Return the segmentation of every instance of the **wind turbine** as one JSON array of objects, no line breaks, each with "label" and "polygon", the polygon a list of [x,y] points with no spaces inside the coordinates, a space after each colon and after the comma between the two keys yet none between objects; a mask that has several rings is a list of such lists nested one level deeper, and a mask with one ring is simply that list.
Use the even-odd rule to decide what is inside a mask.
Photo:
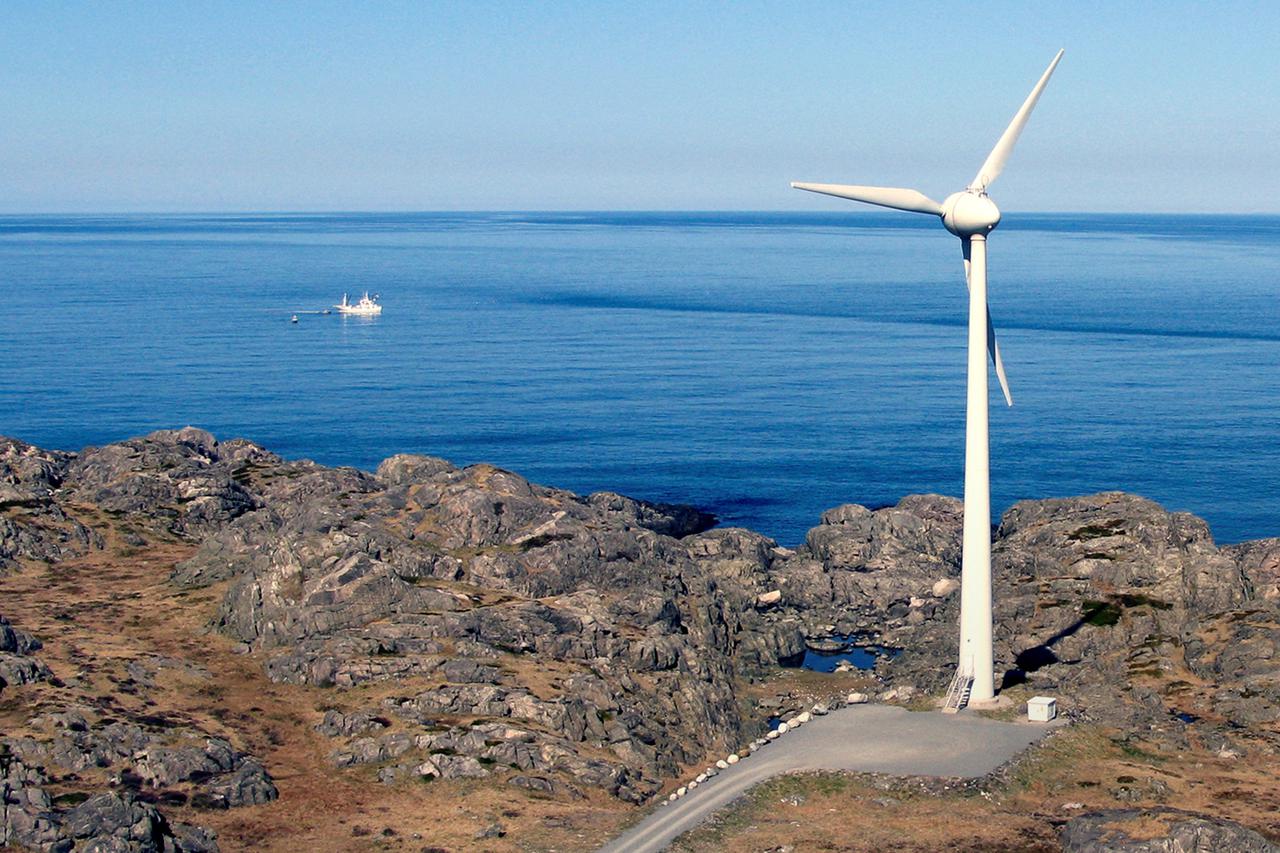
[{"label": "wind turbine", "polygon": [[993,665],[988,403],[989,395],[986,356],[989,352],[1007,404],[1013,404],[987,304],[986,239],[999,222],[1001,214],[986,192],[1002,171],[1045,86],[1064,53],[1059,51],[1013,118],[971,183],[940,203],[913,189],[792,182],[791,187],[905,211],[940,216],[943,227],[961,239],[966,279],[969,287],[966,441],[964,493],[960,639],[958,667],[943,710],[956,710],[970,700],[976,703],[994,700],[994,669]]}]

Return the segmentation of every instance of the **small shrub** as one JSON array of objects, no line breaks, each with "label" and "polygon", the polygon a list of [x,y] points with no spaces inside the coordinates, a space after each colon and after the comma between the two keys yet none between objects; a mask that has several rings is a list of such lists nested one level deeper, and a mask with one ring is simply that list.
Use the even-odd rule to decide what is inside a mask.
[{"label": "small shrub", "polygon": [[1082,619],[1086,624],[1103,627],[1113,626],[1117,624],[1122,612],[1121,607],[1113,602],[1088,600],[1083,603]]}]

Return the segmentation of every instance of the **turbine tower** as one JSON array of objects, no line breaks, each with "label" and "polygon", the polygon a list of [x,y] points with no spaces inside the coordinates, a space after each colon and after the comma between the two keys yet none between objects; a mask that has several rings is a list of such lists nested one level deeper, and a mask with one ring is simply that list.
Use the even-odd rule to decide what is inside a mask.
[{"label": "turbine tower", "polygon": [[986,239],[1000,221],[1000,212],[986,192],[1002,171],[1045,86],[1064,53],[1060,50],[1026,99],[968,187],[940,203],[913,189],[792,182],[791,187],[895,209],[938,216],[946,229],[961,239],[966,279],[969,289],[966,438],[960,632],[958,668],[943,710],[956,710],[968,701],[985,702],[994,699],[988,410],[989,392],[986,359],[989,352],[1007,404],[1013,406],[987,303]]}]

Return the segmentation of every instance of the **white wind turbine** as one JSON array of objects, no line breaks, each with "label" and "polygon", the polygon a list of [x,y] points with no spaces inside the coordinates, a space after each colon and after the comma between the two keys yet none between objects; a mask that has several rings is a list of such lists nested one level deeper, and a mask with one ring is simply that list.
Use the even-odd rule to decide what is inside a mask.
[{"label": "white wind turbine", "polygon": [[939,216],[945,228],[961,239],[969,295],[966,440],[960,634],[958,669],[943,709],[954,711],[968,701],[983,702],[994,699],[990,513],[987,351],[990,355],[1007,403],[1013,405],[987,305],[986,288],[986,237],[1000,221],[1000,213],[986,191],[1002,171],[1038,99],[1064,53],[1060,50],[1022,105],[969,186],[940,203],[913,189],[806,183],[792,183],[791,187],[896,209]]}]

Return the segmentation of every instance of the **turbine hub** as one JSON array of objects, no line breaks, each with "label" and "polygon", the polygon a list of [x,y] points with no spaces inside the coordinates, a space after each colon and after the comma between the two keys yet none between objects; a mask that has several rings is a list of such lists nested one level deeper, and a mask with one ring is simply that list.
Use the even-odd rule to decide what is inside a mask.
[{"label": "turbine hub", "polygon": [[998,224],[1001,217],[999,210],[986,194],[971,189],[951,194],[943,204],[943,224],[950,232],[962,238],[989,234]]}]

